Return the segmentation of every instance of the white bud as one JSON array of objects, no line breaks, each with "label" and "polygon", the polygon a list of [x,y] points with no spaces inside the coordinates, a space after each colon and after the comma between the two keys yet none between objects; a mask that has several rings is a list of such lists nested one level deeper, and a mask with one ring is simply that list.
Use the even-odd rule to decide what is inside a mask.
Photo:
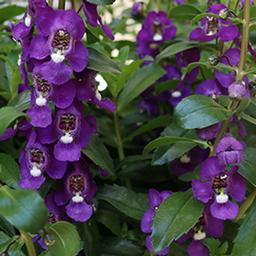
[{"label": "white bud", "polygon": [[185,154],[180,157],[180,162],[183,163],[190,163],[191,159],[187,154]]},{"label": "white bud", "polygon": [[30,170],[30,174],[34,177],[38,177],[42,174],[41,170],[34,165],[32,169]]},{"label": "white bud", "polygon": [[98,91],[97,89],[95,93],[97,93],[95,95],[98,100],[101,101],[102,97],[100,93]]},{"label": "white bud", "polygon": [[194,240],[202,240],[206,238],[206,233],[201,231],[200,229],[198,232],[194,233],[194,237],[193,235]]},{"label": "white bud", "polygon": [[97,74],[95,78],[95,80],[99,83],[98,88],[97,86],[98,91],[104,91],[108,86],[108,85],[105,79],[99,74]]},{"label": "white bud", "polygon": [[27,14],[24,21],[26,27],[30,27],[31,25],[32,18],[31,17],[29,14]]},{"label": "white bud", "polygon": [[173,93],[171,94],[173,98],[178,98],[182,96],[180,95],[182,95],[180,91],[173,91],[175,92],[171,92]]},{"label": "white bud", "polygon": [[73,142],[73,138],[69,133],[65,133],[65,135],[63,135],[60,139],[61,142],[65,144],[69,144]]},{"label": "white bud", "polygon": [[64,61],[65,57],[61,52],[62,51],[57,51],[56,53],[52,53],[51,55],[51,59],[56,63],[60,63]]},{"label": "white bud", "polygon": [[216,202],[219,204],[223,204],[227,202],[228,202],[229,197],[228,196],[227,194],[221,193],[217,195],[216,196]]},{"label": "white bud", "polygon": [[161,34],[157,33],[155,34],[154,35],[153,40],[156,41],[160,41],[164,38],[163,37]]},{"label": "white bud", "polygon": [[80,203],[84,201],[84,198],[78,193],[76,193],[75,196],[72,197],[72,201],[75,203]]},{"label": "white bud", "polygon": [[46,98],[45,98],[41,95],[40,94],[38,98],[37,96],[35,103],[36,101],[36,105],[42,107],[40,106],[45,106],[47,102]]}]

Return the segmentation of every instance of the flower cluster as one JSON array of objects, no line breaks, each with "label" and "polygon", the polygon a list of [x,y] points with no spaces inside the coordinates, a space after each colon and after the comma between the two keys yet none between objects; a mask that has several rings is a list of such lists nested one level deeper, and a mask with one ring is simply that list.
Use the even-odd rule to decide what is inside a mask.
[{"label": "flower cluster", "polygon": [[[77,221],[87,221],[93,213],[92,199],[96,192],[96,187],[89,170],[89,168],[81,154],[81,149],[87,146],[92,134],[96,133],[96,116],[85,114],[84,101],[112,111],[116,110],[114,103],[108,99],[103,99],[97,89],[95,78],[96,73],[86,68],[88,61],[88,51],[82,40],[86,31],[84,22],[75,10],[56,10],[48,6],[46,1],[30,1],[28,10],[22,22],[12,26],[13,38],[21,44],[22,52],[18,63],[23,81],[19,91],[31,90],[31,103],[27,113],[30,121],[25,121],[26,127],[24,134],[28,140],[20,155],[20,187],[30,189],[39,189],[48,178],[55,180],[62,180],[65,185],[62,189],[51,192],[46,199],[46,203],[49,209],[51,219],[62,219],[66,216]],[[97,12],[97,6],[84,1],[84,9],[88,22],[93,25],[99,24],[109,37],[113,38],[111,30],[103,24]],[[2,137],[6,139],[20,129],[19,124],[17,129],[6,130]]]},{"label": "flower cluster", "polygon": [[[222,122],[195,131],[197,137],[208,142],[213,145],[211,150],[196,147],[170,163],[169,167],[172,174],[180,176],[193,171],[201,164],[199,175],[201,179],[193,179],[191,184],[194,197],[205,204],[203,213],[197,224],[187,233],[174,242],[181,243],[192,238],[192,242],[188,246],[187,251],[190,256],[201,255],[209,255],[209,251],[202,241],[208,236],[219,238],[224,234],[224,220],[233,220],[238,216],[239,208],[237,202],[241,203],[245,198],[246,192],[246,180],[238,173],[239,165],[244,157],[244,143],[233,137],[231,131],[225,130],[223,135]],[[145,111],[151,116],[156,116],[163,112],[162,104],[167,103],[174,107],[184,98],[193,93],[207,96],[216,101],[223,95],[228,96],[232,103],[230,108],[234,110],[242,98],[250,96],[249,85],[249,80],[247,76],[237,77],[237,71],[240,59],[240,30],[232,21],[232,14],[224,4],[211,4],[206,12],[210,15],[202,18],[197,28],[193,29],[189,36],[189,40],[205,42],[216,40],[222,47],[219,56],[208,56],[208,62],[214,69],[213,78],[206,79],[203,73],[203,69],[197,66],[191,71],[182,76],[183,70],[191,63],[200,61],[200,50],[194,47],[176,54],[175,64],[170,60],[161,63],[167,72],[158,82],[171,81],[176,84],[169,89],[162,90],[160,94],[156,93],[157,85],[151,87],[143,93],[140,108]],[[174,26],[172,22],[167,23],[167,14],[154,12],[148,14],[144,21],[142,28],[137,37],[137,51],[140,57],[150,56],[155,58],[160,51],[163,44],[174,37],[176,33],[176,29],[171,30],[167,24],[164,29],[159,25],[161,29],[157,30],[155,25],[165,23]],[[152,206],[154,195],[161,197],[161,193],[151,189],[149,193],[150,208],[146,212],[141,221],[141,230],[148,235],[146,239],[146,246],[149,251],[154,251],[150,235],[152,231],[152,220],[155,214],[154,207],[158,207],[160,203]],[[246,133],[243,123],[233,115],[229,121],[238,126],[239,136],[244,137]],[[234,47],[225,48],[225,42],[233,41]],[[156,255],[167,255],[170,248],[165,248],[162,252]],[[228,68],[220,69],[214,68],[219,63]],[[188,183],[184,189],[189,188]],[[144,64],[149,65],[148,60]],[[166,17],[161,19],[158,17]]]}]

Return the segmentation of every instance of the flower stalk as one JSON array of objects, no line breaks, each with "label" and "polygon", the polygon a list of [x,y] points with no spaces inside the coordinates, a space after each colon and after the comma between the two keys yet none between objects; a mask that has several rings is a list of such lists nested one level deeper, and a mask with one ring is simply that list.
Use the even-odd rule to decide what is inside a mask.
[{"label": "flower stalk", "polygon": [[246,63],[248,47],[249,37],[250,19],[250,0],[245,0],[244,10],[243,27],[242,36],[241,49],[241,53],[238,71],[237,76],[237,80],[241,80],[243,78],[245,63]]},{"label": "flower stalk", "polygon": [[58,8],[61,9],[65,9],[65,0],[59,0],[59,4]]},{"label": "flower stalk", "polygon": [[25,244],[27,250],[28,256],[36,256],[36,253],[34,245],[32,241],[32,240],[31,236],[27,233],[23,231],[20,231],[21,237],[23,240]]}]

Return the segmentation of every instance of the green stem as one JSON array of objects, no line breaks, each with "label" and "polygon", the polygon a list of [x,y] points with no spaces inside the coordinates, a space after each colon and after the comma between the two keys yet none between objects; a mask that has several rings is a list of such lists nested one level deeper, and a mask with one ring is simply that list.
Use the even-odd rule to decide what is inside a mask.
[{"label": "green stem", "polygon": [[48,5],[51,6],[53,5],[53,0],[48,0]]},{"label": "green stem", "polygon": [[161,9],[161,0],[157,0],[157,8],[159,12]]},{"label": "green stem", "polygon": [[59,3],[58,8],[61,9],[65,9],[65,0],[59,0]]},{"label": "green stem", "polygon": [[237,221],[244,217],[244,216],[246,212],[250,207],[254,201],[256,197],[256,190],[254,190],[247,198],[245,202],[241,205],[240,210],[238,216],[237,216],[235,221]]},{"label": "green stem", "polygon": [[243,73],[247,57],[248,46],[249,38],[249,31],[250,23],[249,25],[250,19],[250,0],[245,0],[244,9],[243,28],[242,36],[241,49],[241,53],[238,71],[237,76],[237,80],[241,80],[243,77]]},{"label": "green stem", "polygon": [[71,7],[74,11],[76,6],[75,4],[75,0],[71,0]]},{"label": "green stem", "polygon": [[20,231],[21,236],[23,240],[25,243],[25,244],[27,251],[28,254],[26,255],[31,256],[36,256],[36,253],[34,245],[32,241],[32,240],[31,236],[27,233],[23,231]]},{"label": "green stem", "polygon": [[124,159],[125,157],[124,153],[123,144],[121,136],[119,120],[118,113],[116,112],[114,112],[114,123],[116,136],[117,142],[116,141],[117,147],[119,158],[120,161]]}]

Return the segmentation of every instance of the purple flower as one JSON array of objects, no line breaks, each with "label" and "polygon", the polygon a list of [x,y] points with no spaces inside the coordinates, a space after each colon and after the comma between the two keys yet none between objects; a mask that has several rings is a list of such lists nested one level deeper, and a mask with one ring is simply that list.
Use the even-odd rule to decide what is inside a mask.
[{"label": "purple flower", "polygon": [[97,86],[95,78],[95,72],[91,70],[86,69],[79,73],[75,73],[76,79],[75,83],[76,85],[76,96],[79,101],[86,101],[90,103],[94,104],[101,108],[105,109],[111,112],[115,111],[116,107],[115,103],[108,98],[102,98],[102,96],[97,89]]},{"label": "purple flower", "polygon": [[217,137],[219,131],[221,127],[221,123],[216,123],[218,124],[215,124],[205,128],[199,129],[196,130],[196,133],[198,137],[204,140],[211,140]]},{"label": "purple flower", "polygon": [[216,99],[217,96],[221,95],[221,92],[218,86],[218,85],[215,80],[209,80],[211,79],[207,80],[206,80],[201,83],[196,87],[195,92],[196,94],[200,94],[212,97],[214,99]]},{"label": "purple flower", "polygon": [[169,103],[174,107],[184,98],[185,98],[191,94],[191,91],[190,86],[181,81],[175,88],[171,90],[171,94],[169,99]]},{"label": "purple flower", "polygon": [[34,189],[38,189],[42,185],[45,180],[44,174],[45,170],[49,176],[54,179],[61,179],[64,175],[66,170],[66,166],[67,166],[66,162],[61,162],[52,157],[52,153],[44,146],[38,142],[36,136],[35,132],[32,132],[29,138],[26,148],[21,152],[20,159],[20,186],[23,188]]},{"label": "purple flower", "polygon": [[159,52],[159,46],[163,44],[164,42],[172,39],[176,34],[176,28],[173,23],[171,19],[168,18],[166,12],[160,12],[150,11],[144,21],[142,28],[138,34],[137,39],[137,51],[141,59],[147,55],[154,56]]},{"label": "purple flower", "polygon": [[202,241],[208,236],[211,236],[215,238],[218,238],[222,236],[224,232],[224,221],[213,217],[210,212],[208,205],[207,205],[204,210],[203,216],[199,219],[197,223],[191,230],[176,241],[178,243],[182,243],[189,239],[190,237],[192,238],[192,242],[188,245],[187,250],[189,256],[193,256],[202,255],[209,256],[209,252],[208,248],[204,245]]},{"label": "purple flower", "polygon": [[81,18],[74,10],[54,10],[51,8],[42,8],[38,10],[37,21],[37,27],[39,34],[33,38],[30,47],[30,57],[35,59],[42,60],[50,56],[52,58],[38,67],[39,71],[46,80],[54,84],[62,84],[66,82],[70,79],[73,70],[77,72],[81,71],[86,67],[88,60],[88,50],[84,46],[81,40],[85,32],[85,27]]},{"label": "purple flower", "polygon": [[210,211],[213,217],[224,220],[229,219],[234,219],[237,215],[239,211],[239,207],[229,199],[231,197],[240,202],[244,200],[246,191],[246,184],[244,178],[240,176],[237,172],[237,168],[235,167],[228,171],[226,171],[224,166],[219,161],[217,157],[211,157],[203,162],[202,167],[200,172],[200,176],[203,180],[192,180],[192,189],[195,197],[202,202],[210,204]]},{"label": "purple flower", "polygon": [[174,160],[170,163],[170,171],[176,175],[179,176],[181,176],[189,172],[190,172],[194,171],[197,166],[208,157],[209,153],[209,151],[208,150],[204,150],[199,147],[196,147],[184,154],[179,158]]},{"label": "purple flower", "polygon": [[135,2],[132,6],[131,11],[131,15],[135,18],[142,18],[144,15],[144,2],[140,2],[142,1],[139,2]]},{"label": "purple flower", "polygon": [[240,164],[240,163],[243,159],[244,147],[242,143],[237,140],[233,137],[229,135],[222,138],[217,145],[215,151],[218,158],[220,162],[221,163],[225,165],[234,164]]},{"label": "purple flower", "polygon": [[54,147],[54,157],[60,161],[79,161],[81,154],[81,148],[85,147],[88,143],[91,135],[96,132],[96,121],[94,116],[88,116],[84,117],[82,111],[73,105],[65,109],[60,109],[57,111],[55,120],[53,124],[45,128],[38,129],[39,140],[44,144],[49,144],[53,143],[57,141]]},{"label": "purple flower", "polygon": [[176,55],[176,60],[179,67],[185,67],[189,65],[190,63],[199,61],[200,59],[200,52],[199,48],[192,48],[181,52],[177,54]]},{"label": "purple flower", "polygon": [[247,96],[249,96],[249,89],[245,82],[243,81],[236,81],[232,83],[228,88],[228,92],[230,97],[233,98],[241,98]]},{"label": "purple flower", "polygon": [[66,178],[65,186],[65,190],[62,190],[55,194],[55,200],[58,205],[65,205],[66,212],[68,216],[76,221],[83,222],[87,221],[91,217],[93,213],[93,208],[91,204],[91,201],[96,192],[96,186],[93,180],[88,168],[83,164],[83,170],[77,161],[75,164],[75,169],[72,170]]},{"label": "purple flower", "polygon": [[101,26],[102,29],[107,36],[112,40],[114,40],[114,36],[111,30],[108,26],[103,24],[102,20],[98,13],[97,9],[97,5],[95,4],[90,3],[86,0],[83,0],[83,9],[88,22],[89,22],[90,25],[94,27],[99,26]]},{"label": "purple flower", "polygon": [[13,137],[14,135],[15,137],[16,131],[14,128],[6,128],[2,134],[0,134],[0,142],[6,140],[7,140]]},{"label": "purple flower", "polygon": [[[152,230],[152,223],[154,215],[156,210],[163,201],[169,197],[172,193],[171,191],[166,191],[158,192],[158,191],[154,189],[150,189],[149,192],[149,207],[144,214],[144,215],[141,220],[140,224],[142,232],[146,233],[147,234],[151,234]],[[150,235],[148,235],[146,239],[146,243],[145,244],[147,248],[150,252],[154,252],[153,244],[152,243],[152,239]],[[169,251],[169,247],[167,247],[156,255],[163,256],[167,255]]]},{"label": "purple flower", "polygon": [[228,11],[226,6],[221,4],[214,4],[208,8],[208,12],[211,13],[216,14],[220,16],[220,18],[216,18],[212,16],[208,16],[203,18],[200,23],[200,27],[194,29],[190,34],[190,40],[205,41],[210,41],[214,39],[218,39],[224,42],[232,40],[238,37],[239,35],[239,31],[237,27],[232,22],[225,19],[221,18],[227,15],[227,11]]}]

